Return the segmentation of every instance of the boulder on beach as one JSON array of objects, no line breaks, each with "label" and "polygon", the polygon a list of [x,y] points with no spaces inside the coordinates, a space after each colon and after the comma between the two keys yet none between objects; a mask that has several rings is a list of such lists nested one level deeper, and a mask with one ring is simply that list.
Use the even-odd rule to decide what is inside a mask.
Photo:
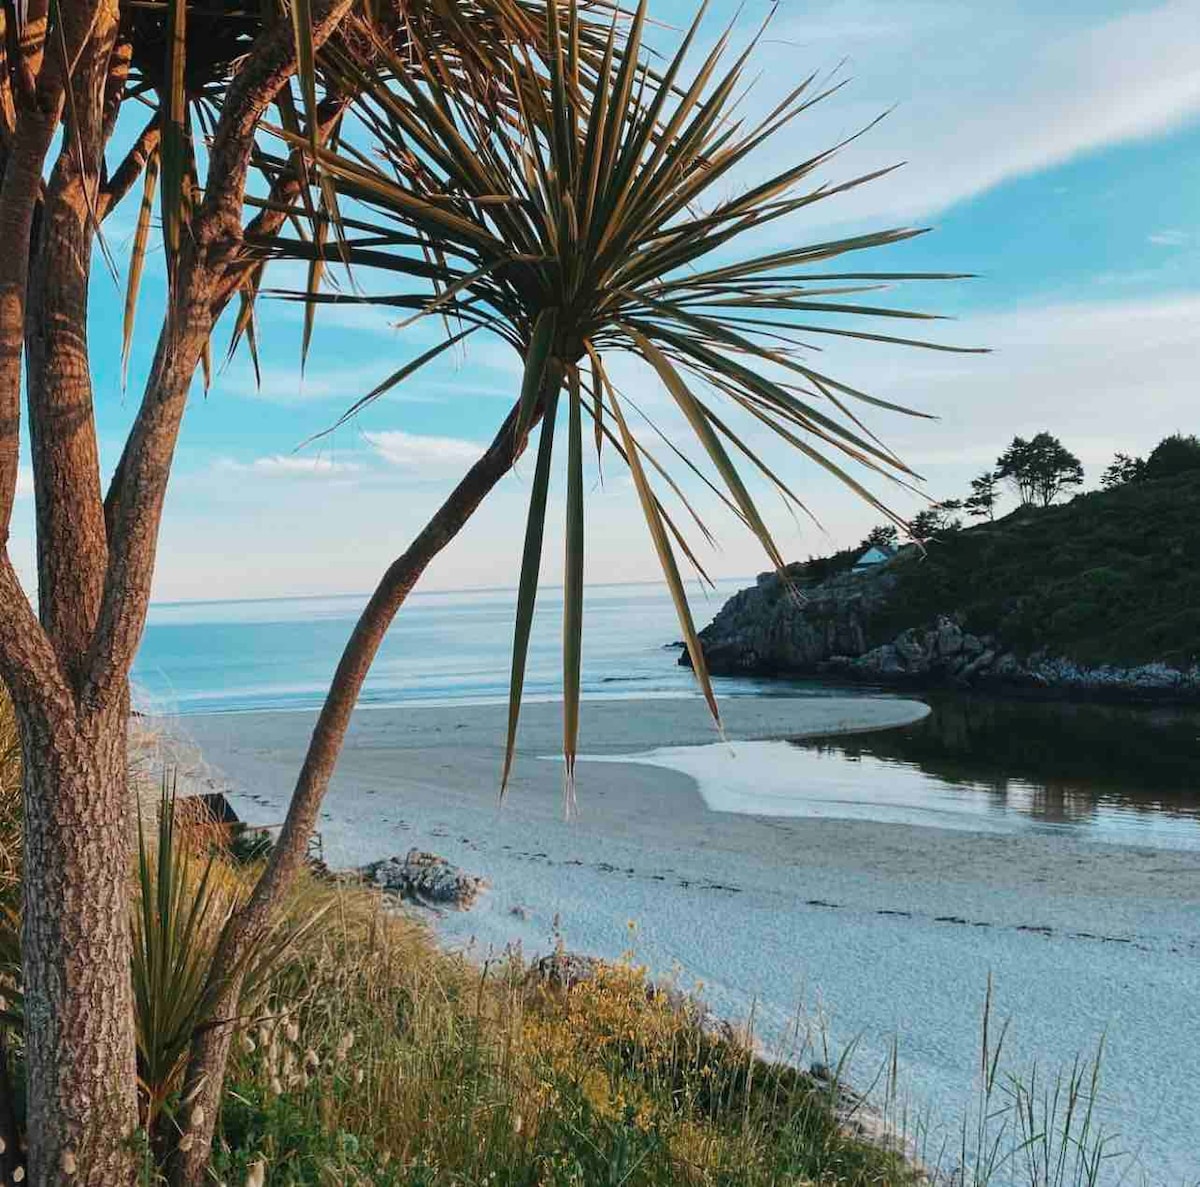
[{"label": "boulder on beach", "polygon": [[569,989],[580,983],[594,979],[603,968],[604,962],[593,956],[558,949],[536,960],[530,970],[530,980],[545,983],[560,989]]},{"label": "boulder on beach", "polygon": [[488,886],[487,879],[469,874],[440,856],[413,848],[403,857],[389,857],[362,867],[363,877],[387,893],[415,901],[423,905],[463,910],[470,910],[481,891]]}]

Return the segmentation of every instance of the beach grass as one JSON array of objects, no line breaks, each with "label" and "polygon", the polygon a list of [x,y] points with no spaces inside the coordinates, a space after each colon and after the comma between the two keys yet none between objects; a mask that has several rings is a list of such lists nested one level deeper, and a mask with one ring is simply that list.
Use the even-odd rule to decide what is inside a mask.
[{"label": "beach grass", "polygon": [[539,975],[516,954],[480,968],[437,947],[426,928],[407,915],[385,912],[369,890],[326,886],[311,880],[304,890],[308,909],[326,908],[323,926],[306,937],[280,982],[267,1013],[238,1046],[213,1170],[232,1185],[263,1169],[270,1183],[414,1185],[536,1184],[548,1187],[601,1184],[901,1184],[916,1178],[901,1156],[853,1136],[835,1115],[839,1086],[757,1057],[743,1035],[707,1024],[693,1001],[652,984],[632,961],[588,964],[588,976],[566,985]]}]

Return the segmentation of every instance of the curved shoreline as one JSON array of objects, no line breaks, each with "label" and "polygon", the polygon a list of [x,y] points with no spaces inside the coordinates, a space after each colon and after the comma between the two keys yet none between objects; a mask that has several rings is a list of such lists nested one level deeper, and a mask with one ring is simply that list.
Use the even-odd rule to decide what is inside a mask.
[{"label": "curved shoreline", "polygon": [[[664,745],[710,745],[716,737],[702,700],[590,702],[583,713],[580,751],[618,760],[578,767],[578,817],[564,821],[561,765],[537,757],[557,752],[562,734],[559,705],[529,705],[523,715],[516,772],[503,810],[497,796],[506,709],[502,706],[379,711],[358,715],[319,823],[329,865],[345,867],[419,847],[439,854],[493,886],[474,910],[439,920],[439,935],[484,957],[517,943],[526,953],[551,951],[560,935],[567,948],[613,958],[629,948],[658,975],[679,968],[683,987],[702,980],[704,1001],[722,1018],[755,1016],[768,1042],[787,1033],[799,1003],[817,1003],[836,1050],[856,1040],[866,1071],[881,1063],[898,1033],[904,1082],[919,1106],[948,1121],[968,1095],[977,1060],[978,1012],[991,975],[1000,1014],[1014,1016],[1010,1050],[1018,1065],[1068,1062],[1108,1029],[1106,1121],[1134,1143],[1143,1142],[1160,1182],[1192,1166],[1180,1139],[1200,1105],[1189,1048],[1172,1037],[1196,1025],[1188,1006],[1200,952],[1200,853],[1097,844],[1070,833],[993,834],[866,820],[773,817],[712,811],[690,775],[626,760],[630,754]],[[225,772],[238,812],[253,823],[279,820],[307,742],[313,718],[286,712],[189,718],[183,724],[210,763]],[[898,697],[735,697],[723,703],[729,739],[768,739],[914,721],[927,707]]]}]

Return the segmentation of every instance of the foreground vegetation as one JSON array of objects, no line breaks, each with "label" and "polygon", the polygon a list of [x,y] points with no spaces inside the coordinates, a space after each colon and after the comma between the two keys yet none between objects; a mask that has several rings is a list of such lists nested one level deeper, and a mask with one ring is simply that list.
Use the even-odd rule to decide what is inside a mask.
[{"label": "foreground vegetation", "polygon": [[334,902],[325,926],[301,947],[286,971],[263,1021],[238,1044],[213,1169],[234,1184],[261,1162],[271,1182],[304,1184],[463,1185],[725,1184],[904,1183],[912,1178],[898,1159],[844,1135],[833,1118],[834,1089],[788,1067],[760,1062],[734,1036],[716,1037],[704,1030],[693,1006],[648,985],[642,970],[629,963],[597,966],[593,975],[565,988],[532,972],[516,955],[480,969],[435,948],[424,928],[409,918],[381,914],[372,895],[310,882],[304,892],[312,904]]},{"label": "foreground vegetation", "polygon": [[[686,491],[710,490],[777,565],[783,564],[753,491],[755,477],[797,510],[798,493],[755,451],[763,429],[798,462],[811,461],[897,521],[864,483],[912,474],[848,405],[905,411],[818,369],[812,344],[826,337],[958,351],[917,328],[935,315],[880,294],[887,283],[948,276],[878,270],[889,266],[861,253],[906,242],[919,228],[862,229],[847,237],[804,233],[815,206],[891,171],[840,172],[834,157],[871,124],[835,143],[783,145],[813,106],[841,89],[816,70],[755,115],[745,103],[763,30],[739,35],[740,13],[722,33],[703,25],[704,8],[670,50],[647,9],[585,0],[83,0],[0,4],[0,676],[17,704],[26,755],[23,955],[30,1181],[54,1183],[65,1165],[91,1187],[133,1182],[134,1164],[122,1137],[137,1126],[134,1007],[125,878],[133,859],[123,755],[129,730],[129,674],[146,624],[158,537],[193,380],[244,345],[257,372],[259,295],[289,297],[305,304],[301,364],[321,305],[370,303],[419,326],[329,432],[472,337],[507,344],[521,362],[506,411],[459,384],[454,403],[465,424],[493,424],[493,438],[402,552],[386,564],[349,635],[296,777],[285,821],[255,889],[222,929],[222,951],[202,992],[214,1005],[214,1024],[190,1036],[186,1090],[200,1120],[172,1156],[175,1187],[201,1187],[219,1112],[243,970],[276,923],[305,861],[305,853],[365,679],[392,621],[432,562],[527,451],[533,463],[515,614],[506,771],[513,757],[552,481],[563,481],[563,754],[570,793],[580,712],[580,662],[591,441],[609,469],[626,467],[713,717],[718,713],[685,595],[680,561],[703,572],[695,547],[713,540]],[[94,411],[95,386],[84,344],[110,338],[109,363],[143,392],[129,407],[110,481],[103,483]],[[36,493],[37,599],[25,593],[4,544],[17,495],[23,423]],[[92,264],[127,280],[120,350],[111,335],[89,331]],[[664,431],[615,385],[618,357],[639,357],[670,407]],[[139,210],[118,260],[99,228],[119,208]],[[147,339],[135,332],[141,281],[160,323]],[[307,281],[292,293],[275,289],[276,260]],[[160,242],[164,268],[144,268]]]},{"label": "foreground vegetation", "polygon": [[[515,952],[480,967],[438,947],[422,921],[384,908],[376,891],[312,870],[303,876],[280,927],[244,974],[241,1016],[207,1178],[230,1187],[492,1187],[667,1187],[678,1183],[722,1187],[901,1185],[925,1181],[899,1154],[857,1136],[866,1106],[841,1086],[842,1064],[819,1077],[798,1070],[815,1053],[798,1025],[784,1061],[765,1060],[745,1034],[714,1022],[693,999],[651,981],[632,960],[531,965]],[[171,1148],[189,1145],[204,1120],[180,1091],[189,1043],[213,1018],[205,980],[230,911],[250,892],[263,858],[251,847],[212,850],[213,829],[181,829],[170,810],[142,835],[140,867],[130,875],[141,1128],[133,1138],[145,1187],[164,1182]],[[876,1096],[886,1122],[945,1184],[1090,1187],[1119,1152],[1095,1122],[1099,1062],[1082,1060],[1062,1076],[1014,1077],[1004,1067],[1004,1028],[995,1026],[985,1005],[976,1098],[956,1132],[907,1115],[896,1093],[896,1058],[881,1072]],[[9,705],[0,700],[0,989],[0,1183],[19,1182],[24,1171],[24,1108],[19,946],[20,762]]]},{"label": "foreground vegetation", "polygon": [[[311,872],[303,876],[279,930],[244,972],[241,1015],[209,1176],[226,1184],[409,1187],[488,1185],[698,1184],[905,1183],[912,1177],[900,1158],[849,1136],[835,1117],[837,1085],[759,1060],[735,1033],[708,1029],[696,1004],[652,985],[633,963],[596,964],[575,984],[539,974],[515,954],[480,968],[437,947],[425,926],[410,916],[384,911],[376,891]],[[187,1052],[195,1033],[211,1023],[215,1001],[204,989],[229,914],[255,884],[262,861],[239,862],[226,850],[211,852],[212,829],[181,829],[170,809],[143,833],[138,870],[130,872],[141,1129],[136,1139],[144,1184],[162,1182],[172,1148],[189,1145],[203,1119],[181,1093]],[[19,1182],[24,1174],[24,1080],[19,921],[21,854],[19,755],[9,705],[0,701],[0,994],[0,1183]]]}]

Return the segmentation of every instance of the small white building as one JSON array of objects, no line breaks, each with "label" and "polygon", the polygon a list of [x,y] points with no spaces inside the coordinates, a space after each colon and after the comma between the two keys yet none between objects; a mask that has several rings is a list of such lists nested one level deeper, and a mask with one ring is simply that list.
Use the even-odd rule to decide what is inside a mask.
[{"label": "small white building", "polygon": [[895,554],[895,549],[887,545],[876,545],[866,550],[855,562],[854,571],[862,571],[890,560]]}]

